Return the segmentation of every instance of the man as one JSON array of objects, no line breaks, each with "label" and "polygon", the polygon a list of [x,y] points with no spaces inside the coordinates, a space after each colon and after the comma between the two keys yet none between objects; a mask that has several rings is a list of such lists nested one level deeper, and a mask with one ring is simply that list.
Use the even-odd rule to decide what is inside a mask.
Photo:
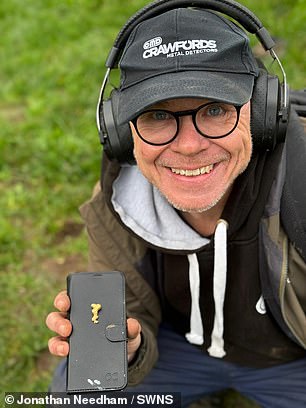
[{"label": "man", "polygon": [[[285,148],[281,142],[271,152],[255,147],[252,132],[254,88],[261,72],[249,46],[247,35],[233,23],[216,13],[202,9],[183,8],[167,11],[137,25],[128,39],[120,61],[121,83],[116,95],[118,102],[118,124],[129,123],[137,165],[120,165],[104,156],[100,190],[80,209],[89,234],[89,271],[121,270],[125,273],[127,284],[129,385],[134,391],[181,391],[184,406],[204,396],[226,388],[234,388],[264,407],[303,407],[306,402],[306,318],[305,263],[288,238],[280,222],[279,205],[284,176]],[[62,291],[54,301],[59,312],[50,313],[46,325],[60,335],[49,340],[50,353],[66,356],[70,349],[65,339],[71,332],[71,324],[64,316],[70,305],[68,296]],[[65,390],[65,363],[57,370],[51,390],[58,391]],[[289,132],[300,132],[297,117],[292,117]]]}]

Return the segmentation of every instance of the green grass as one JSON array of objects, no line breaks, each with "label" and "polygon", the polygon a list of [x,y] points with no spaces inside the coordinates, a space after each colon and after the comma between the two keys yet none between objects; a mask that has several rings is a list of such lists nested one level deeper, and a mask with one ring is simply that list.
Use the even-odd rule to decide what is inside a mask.
[{"label": "green grass", "polygon": [[[11,0],[0,4],[1,38],[0,57],[1,61],[0,116],[1,133],[0,140],[0,308],[0,390],[13,391],[46,391],[55,362],[45,353],[49,333],[44,324],[46,314],[51,310],[54,296],[65,284],[65,277],[69,273],[86,267],[86,240],[77,207],[90,196],[92,188],[99,176],[101,150],[95,125],[95,107],[100,86],[104,73],[104,60],[115,36],[128,16],[148,2],[141,0],[99,0],[26,1]],[[245,0],[244,5],[251,7],[280,41],[280,53],[292,87],[297,88],[304,86],[306,52],[305,35],[305,0]]]}]

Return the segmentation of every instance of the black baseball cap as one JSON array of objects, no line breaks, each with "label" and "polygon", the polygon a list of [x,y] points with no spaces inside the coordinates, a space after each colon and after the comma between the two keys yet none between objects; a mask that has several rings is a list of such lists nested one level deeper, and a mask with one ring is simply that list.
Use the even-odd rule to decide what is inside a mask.
[{"label": "black baseball cap", "polygon": [[121,80],[119,89],[119,123],[127,122],[154,103],[169,99],[188,97],[203,98],[225,102],[240,106],[248,102],[251,98],[255,79],[258,75],[258,66],[250,48],[248,36],[243,30],[229,20],[218,14],[204,9],[178,8],[164,13],[140,23],[132,32],[123,51],[119,64],[121,75]]}]

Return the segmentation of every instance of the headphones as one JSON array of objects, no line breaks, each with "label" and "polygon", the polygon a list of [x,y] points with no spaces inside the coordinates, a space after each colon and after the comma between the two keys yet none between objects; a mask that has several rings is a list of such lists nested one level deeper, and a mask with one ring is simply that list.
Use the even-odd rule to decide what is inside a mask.
[{"label": "headphones", "polygon": [[116,39],[105,63],[107,70],[101,87],[97,109],[96,119],[101,143],[104,151],[109,159],[117,161],[122,164],[126,163],[135,164],[133,153],[133,141],[129,124],[119,125],[116,120],[120,109],[119,102],[119,91],[115,88],[111,91],[110,98],[104,99],[104,94],[111,70],[118,67],[119,60],[129,37],[134,28],[143,21],[170,10],[181,7],[196,7],[220,12],[237,21],[247,31],[256,36],[264,48],[279,65],[283,77],[282,84],[277,76],[269,74],[264,67],[260,67],[258,76],[255,81],[251,102],[251,128],[254,150],[273,150],[278,143],[284,142],[289,118],[289,92],[286,79],[286,75],[281,63],[273,48],[275,44],[269,33],[260,21],[252,12],[242,5],[232,0],[157,0],[142,8],[129,19],[118,34]]}]

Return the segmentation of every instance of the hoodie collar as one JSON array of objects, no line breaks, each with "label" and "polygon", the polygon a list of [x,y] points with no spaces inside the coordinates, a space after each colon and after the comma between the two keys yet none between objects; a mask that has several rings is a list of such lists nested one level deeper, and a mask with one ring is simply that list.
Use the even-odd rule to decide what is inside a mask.
[{"label": "hoodie collar", "polygon": [[113,184],[112,205],[114,209],[124,224],[136,234],[151,245],[168,250],[175,250],[187,252],[193,252],[197,251],[211,241],[207,238],[203,237],[194,230],[181,218],[177,212],[157,189],[149,183],[139,170],[137,166],[126,166],[119,174]]}]

